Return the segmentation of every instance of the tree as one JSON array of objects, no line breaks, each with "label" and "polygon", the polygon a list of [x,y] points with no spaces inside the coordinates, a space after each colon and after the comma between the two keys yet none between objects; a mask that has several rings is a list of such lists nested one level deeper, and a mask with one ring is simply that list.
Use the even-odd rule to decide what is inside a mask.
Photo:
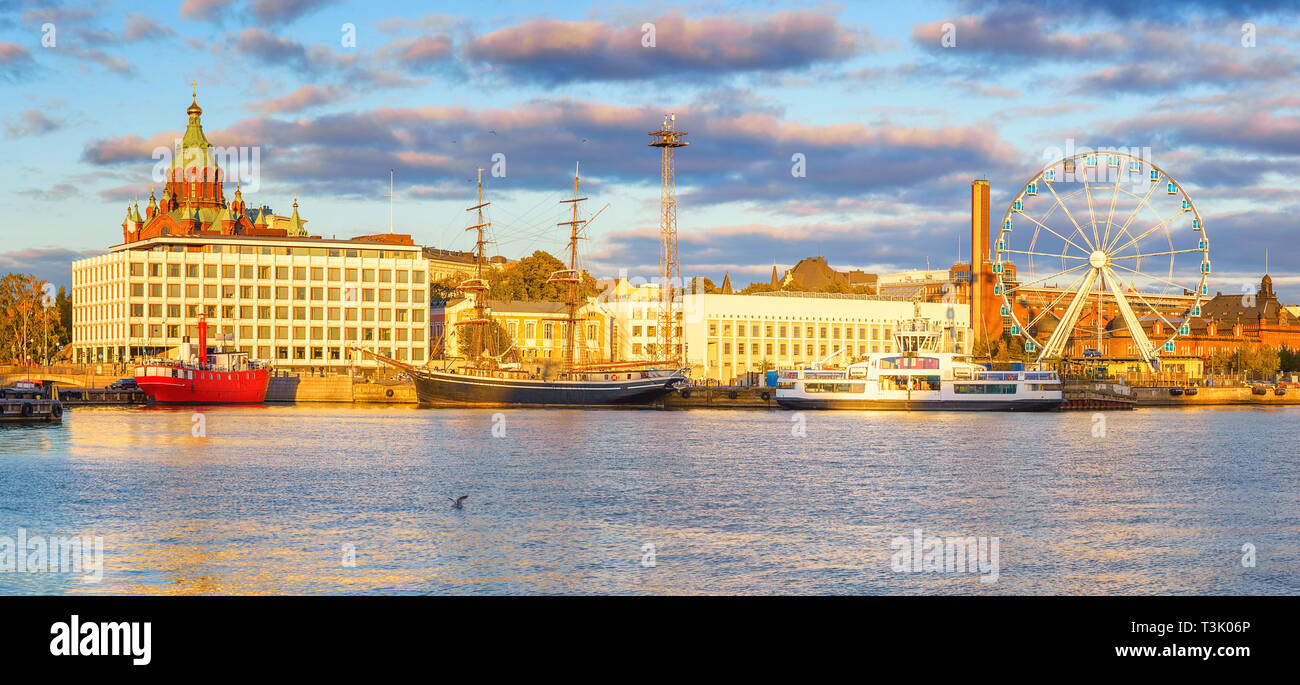
[{"label": "tree", "polygon": [[[10,273],[0,278],[0,359],[25,363],[44,362],[54,355],[55,351],[69,340],[68,330],[64,325],[56,296],[54,306],[46,307],[44,302],[46,283],[31,274]],[[66,305],[70,319],[70,299]]]},{"label": "tree", "polygon": [[458,298],[463,295],[457,288],[464,279],[457,276],[451,276],[438,281],[434,281],[430,283],[430,301],[445,301]]},{"label": "tree", "polygon": [[778,290],[780,288],[774,287],[769,283],[761,282],[752,282],[739,292],[739,294],[757,294],[773,292]]},{"label": "tree", "polygon": [[457,335],[459,356],[467,358],[473,358],[475,353],[474,346],[475,329],[479,330],[483,336],[483,354],[492,357],[502,357],[502,361],[516,361],[518,357],[518,349],[511,349],[513,341],[505,327],[499,322],[494,319],[485,324],[462,326]]},{"label": "tree", "polygon": [[1279,350],[1279,363],[1280,371],[1287,373],[1291,373],[1300,371],[1300,352],[1290,349],[1287,345],[1282,345]]},{"label": "tree", "polygon": [[[494,270],[488,277],[489,285],[489,298],[497,300],[544,301],[562,302],[568,300],[568,283],[547,282],[554,272],[567,269],[567,265],[545,251],[536,251],[532,254],[498,271]],[[595,296],[599,291],[594,278],[584,271],[580,273],[583,281],[578,285],[578,297],[580,301],[588,297]]]}]

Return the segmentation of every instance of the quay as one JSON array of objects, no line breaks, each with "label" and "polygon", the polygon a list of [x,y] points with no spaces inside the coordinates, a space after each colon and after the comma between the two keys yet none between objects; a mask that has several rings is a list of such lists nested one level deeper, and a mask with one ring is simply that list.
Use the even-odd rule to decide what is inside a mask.
[{"label": "quay", "polygon": [[[1117,383],[1067,381],[1063,389],[1066,401],[1061,410],[1124,410],[1147,407],[1250,406],[1300,406],[1300,388],[1292,388],[1285,394],[1257,394],[1251,386],[1197,387],[1195,394],[1187,394],[1183,386],[1129,386]],[[317,375],[298,374],[281,371],[270,377],[266,399],[268,403],[318,402],[328,403],[417,404],[415,389],[410,380],[397,376],[332,374]],[[0,367],[0,386],[11,385],[19,381],[38,380],[57,387],[60,399],[66,407],[84,406],[139,405],[146,401],[143,393],[137,390],[112,390],[107,387],[119,379],[131,376],[130,370],[109,365],[67,365],[54,367]],[[668,409],[715,408],[742,409],[776,409],[775,388],[764,386],[719,385],[712,382],[690,386],[684,391],[666,395],[663,406]]]}]

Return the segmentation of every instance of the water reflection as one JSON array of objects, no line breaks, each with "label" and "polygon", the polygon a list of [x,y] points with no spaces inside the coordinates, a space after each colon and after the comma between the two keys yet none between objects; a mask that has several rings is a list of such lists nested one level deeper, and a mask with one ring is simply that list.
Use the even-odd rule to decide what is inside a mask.
[{"label": "water reflection", "polygon": [[[74,409],[62,426],[0,431],[0,536],[23,528],[46,535],[92,534],[105,536],[105,577],[98,585],[60,574],[0,573],[0,592],[193,594],[440,593],[880,593],[913,594],[1294,593],[1300,590],[1300,468],[1292,455],[1300,410],[1228,408],[1110,412],[1101,438],[1092,414],[805,413],[807,437],[794,437],[788,411],[505,411],[504,436],[493,437],[493,411],[319,405],[257,407]],[[986,586],[973,574],[894,573],[890,540],[919,528],[928,536],[997,536],[1001,542],[1000,579]],[[1242,568],[1240,546],[1256,544],[1258,567]],[[452,509],[445,498],[469,494],[465,510]],[[653,565],[644,565],[646,544],[654,545]]]}]

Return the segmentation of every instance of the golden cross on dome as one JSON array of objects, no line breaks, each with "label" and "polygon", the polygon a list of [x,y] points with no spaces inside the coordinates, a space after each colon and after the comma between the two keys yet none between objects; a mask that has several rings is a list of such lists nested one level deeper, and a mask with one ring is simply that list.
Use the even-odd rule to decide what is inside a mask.
[{"label": "golden cross on dome", "polygon": [[196,99],[196,93],[197,83],[196,81],[192,81],[192,94]]}]

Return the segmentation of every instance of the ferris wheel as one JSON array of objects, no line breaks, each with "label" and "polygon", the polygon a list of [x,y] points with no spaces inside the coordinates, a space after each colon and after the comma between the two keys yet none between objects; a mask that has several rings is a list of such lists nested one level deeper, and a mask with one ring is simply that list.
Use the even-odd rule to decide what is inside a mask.
[{"label": "ferris wheel", "polygon": [[1158,370],[1160,355],[1174,353],[1176,337],[1189,334],[1189,318],[1198,316],[1207,297],[1210,268],[1209,243],[1200,215],[1182,185],[1153,163],[1126,153],[1105,151],[1074,155],[1045,166],[1018,191],[1002,219],[994,250],[994,295],[1001,298],[1001,313],[1012,334],[1024,338],[1027,353],[1036,353],[1039,362],[1070,357],[1101,355],[1109,339],[1128,338],[1110,345],[1112,356],[1136,357]]}]

